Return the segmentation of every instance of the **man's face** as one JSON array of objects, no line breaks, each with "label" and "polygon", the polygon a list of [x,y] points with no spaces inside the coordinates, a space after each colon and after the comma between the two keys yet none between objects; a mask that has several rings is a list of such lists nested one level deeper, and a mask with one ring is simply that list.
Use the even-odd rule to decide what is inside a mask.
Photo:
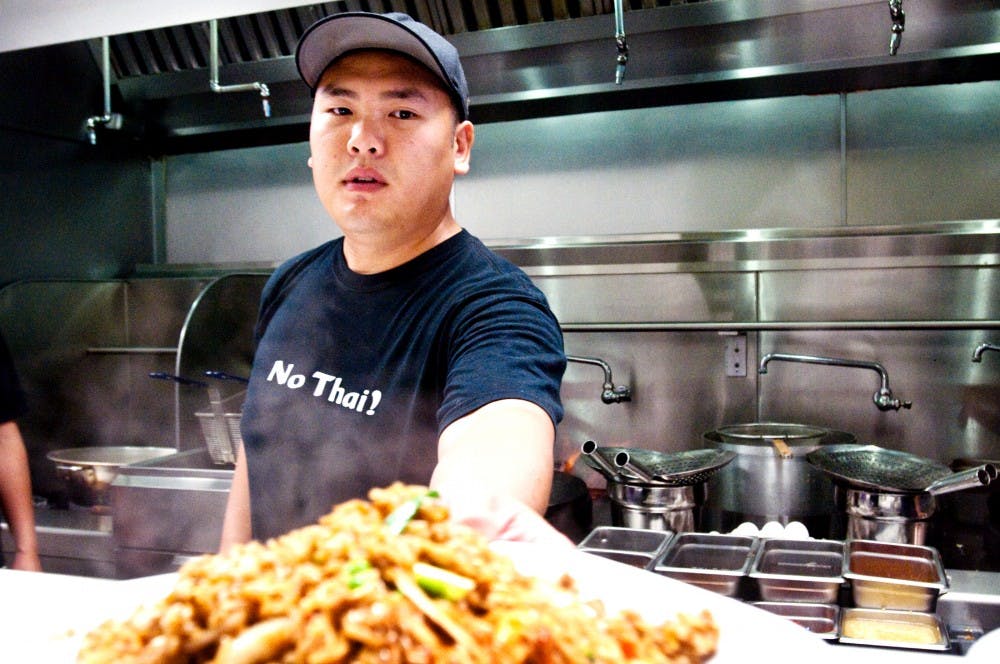
[{"label": "man's face", "polygon": [[350,53],[332,64],[322,76],[316,92],[310,126],[310,161],[315,187],[324,206],[348,238],[398,236],[431,232],[450,212],[448,199],[455,174],[467,173],[473,133],[470,122],[456,123],[455,107],[439,81],[429,70],[407,57],[387,51],[373,51]]}]

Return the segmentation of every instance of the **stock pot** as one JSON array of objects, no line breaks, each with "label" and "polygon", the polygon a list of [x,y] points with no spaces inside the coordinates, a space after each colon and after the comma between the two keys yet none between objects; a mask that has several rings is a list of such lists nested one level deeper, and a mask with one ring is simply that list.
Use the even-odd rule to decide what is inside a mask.
[{"label": "stock pot", "polygon": [[709,481],[708,507],[716,513],[720,528],[730,529],[743,521],[750,521],[761,527],[769,521],[781,522],[800,521],[807,525],[811,533],[823,535],[828,528],[834,505],[834,484],[806,459],[808,454],[824,446],[853,443],[857,440],[853,434],[805,424],[759,422],[725,426],[703,434],[703,446],[734,452],[736,458]]}]

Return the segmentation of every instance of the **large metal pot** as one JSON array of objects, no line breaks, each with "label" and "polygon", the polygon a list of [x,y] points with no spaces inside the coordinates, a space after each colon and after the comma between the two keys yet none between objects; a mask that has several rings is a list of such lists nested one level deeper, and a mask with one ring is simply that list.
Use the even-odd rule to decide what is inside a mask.
[{"label": "large metal pot", "polygon": [[708,504],[717,528],[729,529],[746,520],[761,526],[770,521],[782,522],[802,521],[813,535],[824,536],[829,528],[834,505],[833,484],[819,469],[813,467],[805,458],[809,453],[825,445],[853,443],[857,440],[853,434],[810,425],[766,422],[730,425],[705,433],[703,437],[705,446],[730,451],[736,454],[735,460],[720,471],[709,481]]},{"label": "large metal pot", "polygon": [[70,501],[75,504],[88,507],[109,505],[110,501],[109,491],[111,483],[117,474],[119,467],[176,453],[175,448],[132,446],[107,446],[105,447],[84,447],[63,449],[49,452],[46,457],[55,463],[57,475],[66,482]]}]

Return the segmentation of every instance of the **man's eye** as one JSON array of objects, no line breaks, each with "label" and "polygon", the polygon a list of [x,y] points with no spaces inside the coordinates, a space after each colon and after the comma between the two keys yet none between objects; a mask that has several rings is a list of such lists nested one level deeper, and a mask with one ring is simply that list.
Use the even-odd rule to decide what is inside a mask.
[{"label": "man's eye", "polygon": [[416,115],[413,111],[405,110],[399,110],[390,114],[394,117],[405,120],[414,118]]},{"label": "man's eye", "polygon": [[342,116],[350,115],[351,113],[350,109],[345,107],[331,107],[328,112],[333,115]]}]

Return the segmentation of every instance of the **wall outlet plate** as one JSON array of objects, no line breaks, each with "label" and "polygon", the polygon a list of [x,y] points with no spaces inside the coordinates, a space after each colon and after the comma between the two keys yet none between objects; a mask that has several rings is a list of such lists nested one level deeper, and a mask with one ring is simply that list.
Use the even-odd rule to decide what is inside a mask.
[{"label": "wall outlet plate", "polygon": [[747,338],[745,334],[736,334],[738,335],[726,337],[725,354],[725,367],[726,375],[732,377],[745,377],[747,374],[747,359],[746,355],[747,343]]}]

